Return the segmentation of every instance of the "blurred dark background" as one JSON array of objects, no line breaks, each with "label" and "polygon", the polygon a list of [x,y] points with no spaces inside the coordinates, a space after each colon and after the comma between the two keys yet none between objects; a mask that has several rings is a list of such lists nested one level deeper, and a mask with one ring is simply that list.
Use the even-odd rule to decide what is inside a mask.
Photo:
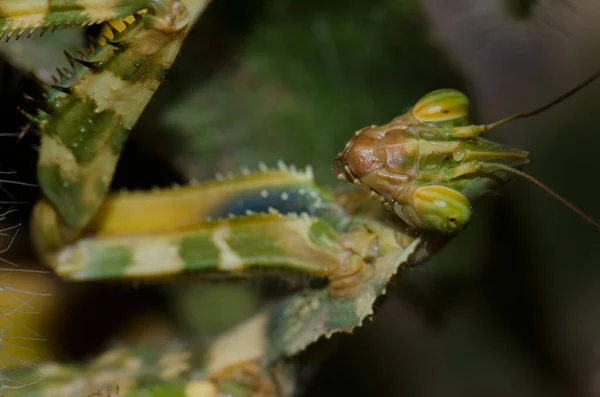
[{"label": "blurred dark background", "polygon": [[[242,165],[255,168],[260,160],[272,166],[280,158],[300,166],[312,163],[318,182],[337,185],[331,162],[354,131],[368,124],[382,124],[403,112],[429,90],[448,87],[464,90],[473,102],[473,122],[489,122],[545,103],[578,84],[600,67],[600,3],[596,0],[328,0],[261,0],[250,1],[214,0],[186,42],[178,60],[136,127],[120,163],[113,187],[135,189],[210,178],[217,172],[237,171]],[[306,386],[306,396],[591,396],[600,395],[600,232],[530,183],[518,180],[477,206],[474,222],[434,259],[401,275],[393,284],[394,293],[380,304],[375,320],[351,335],[338,337],[336,349]],[[160,336],[175,324],[186,332],[214,334],[258,309],[261,299],[251,284],[209,286],[190,283],[174,292],[169,287],[63,283],[50,274],[0,272],[0,285],[53,295],[33,297],[38,315],[31,316],[19,293],[0,288],[0,306],[22,308],[2,325],[2,335],[39,335],[47,340],[27,345],[37,353],[18,351],[28,359],[81,359],[96,353],[116,337],[133,337],[150,328]],[[545,114],[497,128],[489,138],[531,151],[533,162],[526,170],[599,220],[599,216],[600,85],[599,81]],[[0,100],[3,109],[2,132],[18,132],[26,122],[16,107],[32,107],[22,96],[37,91],[27,72],[46,76],[65,61],[61,50],[77,48],[84,36],[78,29],[0,44],[2,54]],[[0,171],[17,171],[4,179],[35,183],[36,135],[28,132],[23,139],[0,135]],[[19,237],[5,256],[25,269],[38,268],[26,240],[28,212],[39,195],[38,188],[4,185],[6,198],[29,202],[8,218],[7,225],[24,222]],[[17,352],[5,343],[0,362]],[[198,312],[201,302],[207,302],[207,311]],[[218,300],[219,311],[209,309]]]}]

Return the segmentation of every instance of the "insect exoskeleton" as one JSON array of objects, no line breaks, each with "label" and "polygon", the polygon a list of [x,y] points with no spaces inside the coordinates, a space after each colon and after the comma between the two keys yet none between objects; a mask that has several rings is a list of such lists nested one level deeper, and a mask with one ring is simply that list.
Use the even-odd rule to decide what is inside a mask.
[{"label": "insect exoskeleton", "polygon": [[469,114],[470,102],[467,96],[462,92],[452,89],[440,89],[429,93],[424,96],[416,103],[411,112],[415,119],[422,122],[439,123],[450,123],[454,122],[465,126]]},{"label": "insect exoskeleton", "polygon": [[472,217],[472,205],[482,196],[515,176],[509,172],[486,166],[486,164],[500,164],[518,169],[528,163],[528,152],[492,142],[481,138],[476,134],[467,135],[465,131],[477,130],[478,126],[469,126],[469,100],[463,93],[452,89],[442,89],[430,93],[421,98],[412,109],[382,126],[365,127],[354,134],[344,149],[335,159],[335,170],[338,178],[356,184],[384,203],[412,228],[453,234],[464,228]]}]

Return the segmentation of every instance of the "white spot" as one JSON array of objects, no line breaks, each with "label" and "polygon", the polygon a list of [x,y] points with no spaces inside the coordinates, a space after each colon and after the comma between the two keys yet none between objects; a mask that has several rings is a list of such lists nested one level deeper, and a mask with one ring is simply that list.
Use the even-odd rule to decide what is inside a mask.
[{"label": "white spot", "polygon": [[269,194],[268,191],[263,189],[264,190],[261,190],[260,194],[262,198],[267,198]]},{"label": "white spot", "polygon": [[269,171],[268,170],[268,168],[264,162],[260,162],[258,165],[259,170],[263,172]]},{"label": "white spot", "polygon": [[282,170],[287,170],[287,166],[285,164],[282,160],[278,160],[277,163],[279,169]]},{"label": "white spot", "polygon": [[438,200],[434,200],[434,204],[439,207],[443,208],[447,207],[447,203],[442,200],[436,199]]},{"label": "white spot", "polygon": [[215,175],[215,179],[218,181],[222,181],[224,180],[224,176],[220,173],[218,173]]},{"label": "white spot", "polygon": [[288,193],[284,192],[281,195],[281,199],[284,201],[288,200],[289,196]]}]

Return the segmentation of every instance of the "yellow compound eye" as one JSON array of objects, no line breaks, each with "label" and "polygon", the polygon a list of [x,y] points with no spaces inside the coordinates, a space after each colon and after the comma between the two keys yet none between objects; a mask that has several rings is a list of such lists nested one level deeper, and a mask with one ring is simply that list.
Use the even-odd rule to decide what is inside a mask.
[{"label": "yellow compound eye", "polygon": [[466,95],[457,90],[449,89],[441,89],[429,93],[420,99],[413,108],[412,112],[415,118],[420,121],[427,122],[439,122],[450,121],[467,117],[469,112],[470,102]]},{"label": "yellow compound eye", "polygon": [[471,205],[467,198],[459,192],[446,186],[438,185],[422,186],[414,192],[413,203],[413,208],[419,217],[424,228],[443,233],[454,233],[459,231],[464,228],[471,218],[472,212]]}]

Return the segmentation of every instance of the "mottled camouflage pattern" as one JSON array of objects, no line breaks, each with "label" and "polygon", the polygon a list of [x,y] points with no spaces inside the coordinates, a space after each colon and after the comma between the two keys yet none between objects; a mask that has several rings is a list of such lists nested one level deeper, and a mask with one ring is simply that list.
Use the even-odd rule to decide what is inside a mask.
[{"label": "mottled camouflage pattern", "polygon": [[158,277],[177,275],[190,271],[222,271],[227,276],[244,275],[246,270],[254,268],[305,272],[316,276],[329,274],[336,261],[336,233],[323,221],[312,217],[274,213],[238,217],[226,220],[221,220],[186,228],[179,232],[173,232],[101,238],[84,238],[63,249],[56,258],[54,269],[60,276],[76,280],[91,279]]},{"label": "mottled camouflage pattern", "polygon": [[[359,157],[358,153],[364,150],[379,151],[387,155],[386,167],[378,173],[371,173],[365,177],[365,183],[391,197],[393,190],[401,184],[411,184],[424,185],[438,183],[443,184],[465,194],[472,204],[476,203],[481,197],[514,177],[516,175],[494,169],[482,171],[480,163],[502,163],[512,167],[520,168],[529,163],[529,152],[501,144],[477,136],[461,138],[450,137],[447,131],[460,125],[468,126],[467,121],[456,123],[451,127],[440,127],[416,120],[410,111],[381,126],[371,126],[361,129],[353,138],[347,148],[346,156],[351,159]],[[351,164],[352,168],[367,174],[366,164]]]},{"label": "mottled camouflage pattern", "polygon": [[[62,277],[79,280],[119,278],[159,278],[199,270],[204,276],[219,274],[226,277],[250,276],[249,271],[258,270],[261,275],[285,273],[289,276],[300,274],[316,277],[329,277],[333,289],[355,294],[353,287],[361,283],[363,260],[370,255],[360,249],[365,242],[375,244],[376,251],[365,271],[372,272],[371,266],[381,266],[376,261],[390,250],[408,245],[413,239],[407,234],[400,239],[402,225],[389,212],[383,211],[374,217],[364,211],[350,215],[348,205],[378,203],[362,193],[349,200],[313,183],[311,172],[297,172],[280,163],[280,169],[258,171],[220,181],[161,190],[150,193],[121,193],[110,195],[83,237],[71,244],[59,244],[54,233],[58,228],[52,220],[53,212],[38,204],[33,219],[32,234],[41,257]],[[388,216],[394,222],[383,228],[377,223]]]},{"label": "mottled camouflage pattern", "polygon": [[[376,298],[384,294],[391,277],[403,267],[426,259],[432,252],[390,212],[361,191],[331,193],[316,187],[309,174],[283,170],[266,170],[207,184],[154,193],[154,197],[138,195],[136,199],[164,202],[164,193],[177,202],[176,195],[204,195],[210,198],[216,191],[231,199],[234,190],[242,202],[258,210],[262,201],[250,193],[257,191],[262,200],[269,200],[260,192],[273,187],[266,182],[272,177],[288,188],[288,196],[279,194],[279,202],[316,213],[320,212],[322,218],[296,214],[257,214],[199,223],[195,225],[227,225],[231,234],[252,225],[262,241],[271,221],[280,226],[292,221],[292,226],[276,237],[270,236],[264,241],[242,243],[235,252],[229,244],[229,254],[237,254],[267,247],[263,260],[268,265],[274,248],[267,245],[283,247],[286,254],[297,257],[304,247],[310,247],[312,260],[320,256],[320,272],[324,267],[336,265],[338,256],[347,248],[341,243],[349,236],[359,233],[361,240],[375,235],[378,242],[377,255],[355,287],[353,295],[342,299],[333,298],[328,285],[306,289],[281,301],[232,330],[218,340],[207,350],[186,348],[175,354],[171,351],[150,350],[146,347],[126,348],[109,353],[112,369],[106,369],[107,358],[101,358],[81,368],[72,368],[57,364],[40,368],[48,378],[23,390],[16,390],[8,396],[49,396],[58,391],[75,390],[83,397],[81,386],[87,386],[84,392],[105,391],[119,397],[128,396],[156,397],[166,395],[198,397],[212,396],[216,390],[238,396],[291,395],[294,389],[293,367],[282,359],[293,355],[320,338],[343,332],[351,332],[373,313],[373,304]],[[182,200],[202,214],[214,205],[208,199],[206,208],[194,200]],[[164,270],[158,262],[147,268],[149,277],[160,275]],[[119,197],[112,196],[114,212],[103,212],[108,219],[119,214]],[[165,368],[159,365],[167,361],[171,362],[169,371],[179,373],[172,379],[164,379]],[[87,245],[102,244],[103,238],[97,234],[88,236]],[[127,241],[127,237],[116,238],[118,231],[111,227],[109,234],[117,241]],[[102,230],[103,220],[96,219],[96,233]],[[144,231],[127,231],[132,236],[144,236]],[[291,195],[295,189],[304,189],[303,194]],[[213,267],[218,267],[219,259],[215,254]],[[132,199],[136,193],[119,196]],[[186,362],[178,364],[173,360],[184,358]],[[168,259],[165,255],[157,252],[156,257]],[[293,263],[282,263],[287,268],[293,268]],[[317,222],[321,226],[308,232]],[[297,201],[308,194],[309,200]],[[25,381],[22,374],[12,374]],[[157,246],[154,242],[141,247]],[[269,205],[277,205],[276,201],[269,201]],[[202,243],[195,246],[202,251]],[[116,395],[116,384],[121,388]],[[74,384],[81,388],[70,389]],[[169,234],[162,237],[168,241]],[[420,246],[420,255],[415,254]],[[293,237],[305,233],[301,238]],[[192,382],[190,373],[195,374]]]},{"label": "mottled camouflage pattern", "polygon": [[130,130],[135,124],[152,96],[159,86],[176,57],[185,37],[187,23],[181,23],[171,31],[144,28],[146,18],[151,18],[146,13],[113,37],[113,42],[118,43],[100,51],[94,51],[81,62],[75,60],[76,70],[55,84],[61,87],[48,100],[48,104],[37,117],[41,132],[40,158],[38,164],[38,179],[44,195],[60,213],[67,225],[76,228],[84,227],[94,215],[106,196],[119,157]]},{"label": "mottled camouflage pattern", "polygon": [[9,36],[23,34],[25,30],[34,30],[47,28],[58,28],[76,26],[80,27],[126,17],[148,7],[149,0],[0,0],[0,31]]},{"label": "mottled camouflage pattern", "polygon": [[70,245],[64,246],[55,234],[60,227],[52,210],[42,202],[37,204],[32,221],[32,235],[39,254],[61,276],[74,279],[95,279],[125,277],[156,277],[181,273],[187,271],[219,271],[236,274],[253,267],[294,270],[318,276],[328,275],[338,249],[337,235],[349,220],[343,209],[332,200],[331,192],[315,185],[310,170],[299,172],[281,165],[279,170],[264,170],[219,181],[161,190],[148,193],[135,192],[117,193],[110,195],[84,233],[84,237]]},{"label": "mottled camouflage pattern", "polygon": [[265,335],[266,314],[262,313],[247,321],[207,346],[189,343],[152,344],[121,346],[114,347],[86,364],[46,363],[33,370],[21,370],[5,371],[4,376],[18,379],[27,386],[19,388],[5,388],[3,397],[186,397],[219,397],[225,395],[240,397],[262,397],[291,396],[295,389],[293,380],[294,368],[291,362],[264,370],[260,362],[267,346]]},{"label": "mottled camouflage pattern", "polygon": [[[256,268],[286,271],[286,277],[292,277],[295,272],[316,276],[329,276],[334,273],[346,249],[340,241],[364,229],[369,231],[360,235],[363,240],[375,235],[378,243],[378,255],[368,267],[368,274],[358,284],[353,297],[346,299],[332,299],[326,286],[319,290],[311,290],[288,299],[274,310],[268,331],[273,334],[269,357],[274,358],[295,353],[323,335],[328,336],[337,331],[350,331],[372,312],[372,304],[376,297],[384,293],[386,284],[402,265],[406,264],[420,241],[389,211],[360,191],[334,194],[327,189],[315,185],[309,172],[293,171],[282,165],[280,170],[264,170],[201,185],[193,185],[143,194],[134,192],[111,195],[95,220],[88,236],[53,253],[51,263],[57,273],[70,279],[122,278],[126,277],[143,278],[162,277],[192,271],[212,272],[219,271],[225,276],[244,275],[243,271]],[[242,215],[246,209],[261,213]],[[204,222],[205,217],[225,217]]]},{"label": "mottled camouflage pattern", "polygon": [[41,135],[40,156],[38,163],[38,180],[45,197],[60,215],[60,221],[70,228],[73,236],[88,223],[104,200],[111,182],[116,164],[128,135],[173,63],[190,28],[208,4],[208,0],[0,0],[0,34],[21,36],[24,32],[41,28],[43,33],[50,27],[82,26],[108,21],[94,44],[76,58],[68,56],[72,69],[59,70],[52,86],[46,87],[44,102],[36,115],[28,115],[31,121],[39,127]]}]

